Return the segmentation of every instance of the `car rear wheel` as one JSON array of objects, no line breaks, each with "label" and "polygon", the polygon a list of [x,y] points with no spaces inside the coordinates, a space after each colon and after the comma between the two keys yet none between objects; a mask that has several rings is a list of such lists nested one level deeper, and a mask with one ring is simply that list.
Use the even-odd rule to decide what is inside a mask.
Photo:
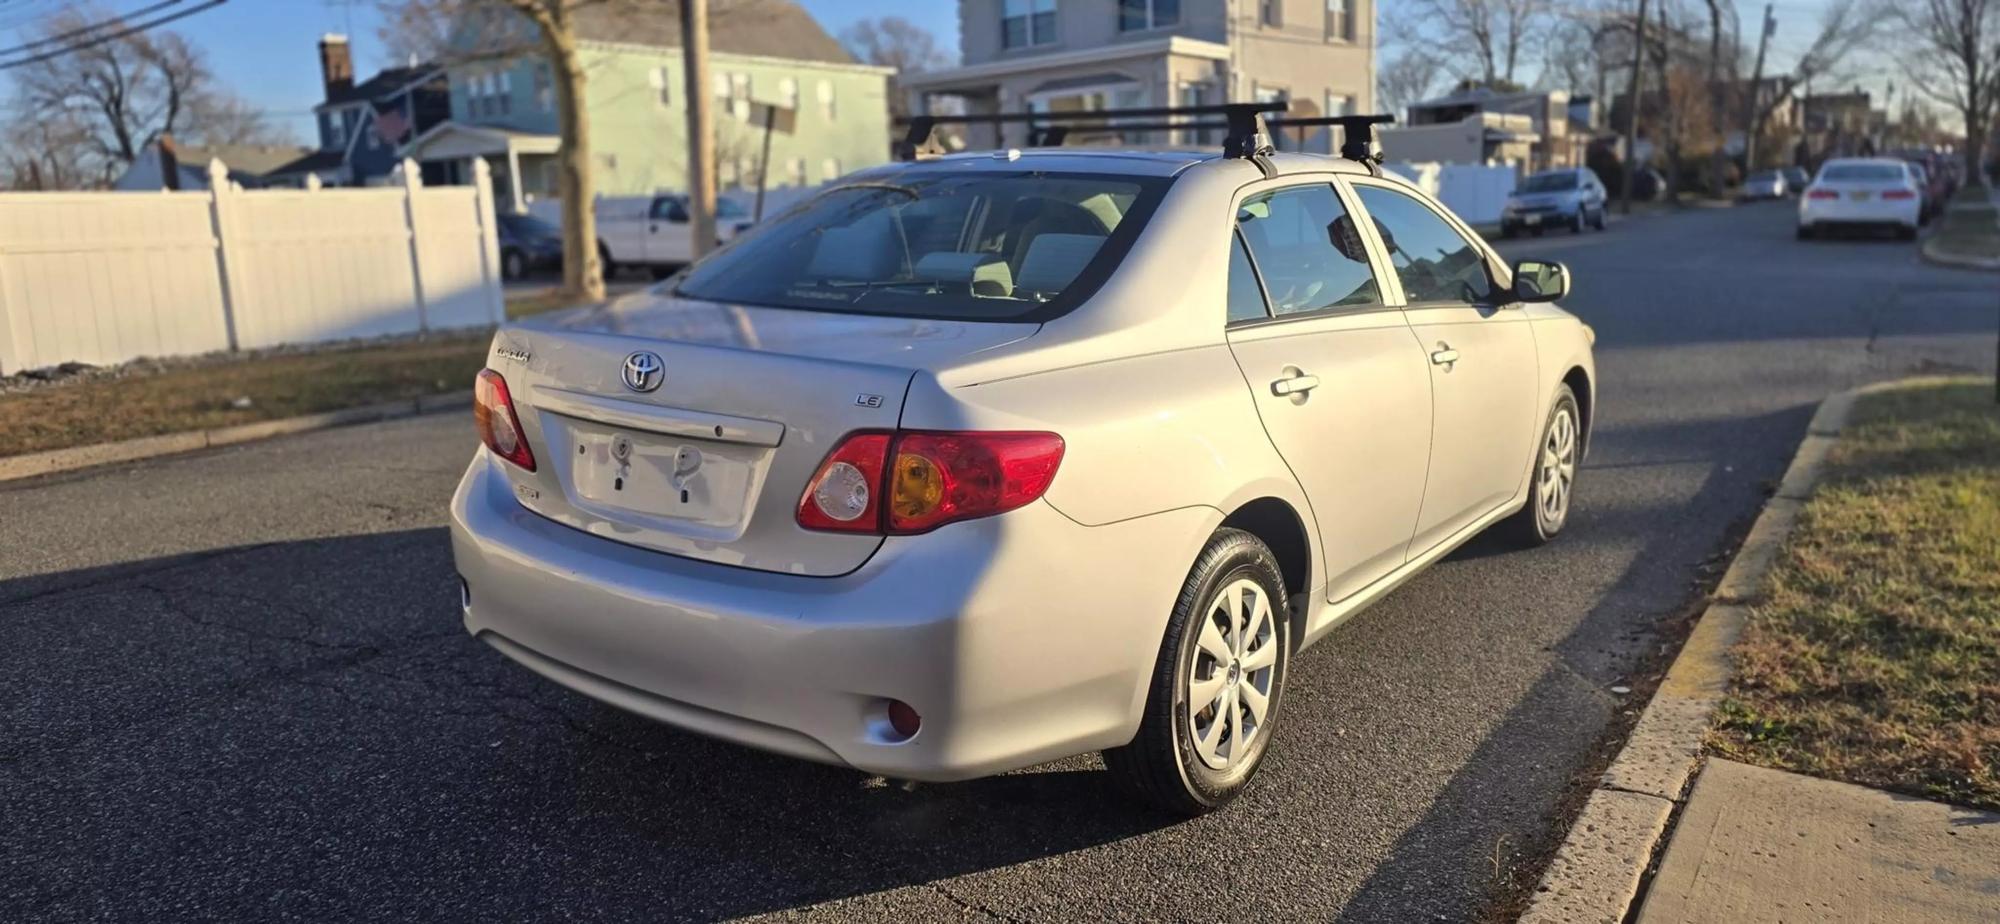
[{"label": "car rear wheel", "polygon": [[1212,811],[1235,799],[1258,770],[1277,722],[1290,652],[1289,601],[1282,574],[1271,551],[1254,535],[1227,527],[1214,533],[1189,573],[1170,617],[1157,659],[1140,728],[1130,744],[1104,752],[1106,768],[1132,794],[1161,809],[1190,817]]},{"label": "car rear wheel", "polygon": [[527,266],[525,256],[520,252],[512,247],[502,252],[502,270],[503,278],[510,280],[518,280],[524,278],[527,272]]},{"label": "car rear wheel", "polygon": [[1810,226],[1804,225],[1799,225],[1796,230],[1796,240],[1809,240],[1813,238],[1814,232]]},{"label": "car rear wheel", "polygon": [[1524,508],[1512,517],[1508,525],[1516,541],[1525,546],[1539,546],[1552,540],[1562,531],[1567,519],[1583,441],[1582,421],[1574,394],[1568,385],[1562,385],[1539,440],[1528,501]]},{"label": "car rear wheel", "polygon": [[607,246],[600,242],[598,246],[602,279],[611,280],[616,274],[619,268]]},{"label": "car rear wheel", "polygon": [[1601,205],[1595,214],[1593,225],[1596,230],[1601,231],[1606,230],[1607,224],[1606,209]]}]

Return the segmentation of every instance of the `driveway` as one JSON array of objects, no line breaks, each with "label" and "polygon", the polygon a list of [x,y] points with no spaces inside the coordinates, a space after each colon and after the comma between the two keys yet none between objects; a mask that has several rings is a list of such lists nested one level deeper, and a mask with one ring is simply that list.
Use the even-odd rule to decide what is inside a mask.
[{"label": "driveway", "polygon": [[1793,241],[1789,208],[1777,204],[1636,218],[1602,234],[1509,242],[1508,254],[1553,256],[1575,269],[1573,308],[1599,331],[1600,421],[1566,536],[1532,553],[1478,540],[1351,622],[1297,662],[1270,764],[1240,803],[1213,816],[1177,824],[1119,801],[1090,757],[983,781],[911,789],[679,734],[552,687],[466,637],[459,625],[443,507],[475,440],[468,414],[405,420],[0,488],[0,906],[21,918],[292,917],[702,919],[798,912],[824,920],[996,918],[1463,920],[1501,913],[1539,873],[1577,779],[1600,765],[1635,697],[1612,692],[1669,653],[1690,597],[1782,471],[1819,397],[1858,382],[1944,368],[1991,371],[1999,300],[1989,277],[1922,266],[1909,243]]}]

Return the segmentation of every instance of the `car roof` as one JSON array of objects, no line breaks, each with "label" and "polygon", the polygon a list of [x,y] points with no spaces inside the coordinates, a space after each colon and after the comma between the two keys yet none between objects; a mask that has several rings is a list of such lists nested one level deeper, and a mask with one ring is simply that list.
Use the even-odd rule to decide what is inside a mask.
[{"label": "car roof", "polygon": [[1905,161],[1897,158],[1881,157],[1843,157],[1829,159],[1821,166],[1842,165],[1876,165],[1899,166],[1905,165]]}]

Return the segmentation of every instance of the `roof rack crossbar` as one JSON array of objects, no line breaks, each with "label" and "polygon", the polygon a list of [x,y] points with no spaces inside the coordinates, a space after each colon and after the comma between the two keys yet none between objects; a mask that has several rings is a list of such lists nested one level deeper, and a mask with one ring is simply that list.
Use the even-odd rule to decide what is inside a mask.
[{"label": "roof rack crossbar", "polygon": [[[1274,149],[1264,129],[1263,114],[1284,111],[1287,102],[1270,102],[1052,112],[1020,112],[905,116],[894,121],[906,129],[893,154],[904,161],[923,155],[941,153],[932,136],[938,125],[954,125],[1027,123],[1030,146],[1058,146],[1074,131],[1121,131],[1224,130],[1223,154],[1253,160],[1269,174],[1269,162],[1262,159]],[[1194,121],[1204,117],[1223,116],[1222,121]]]}]

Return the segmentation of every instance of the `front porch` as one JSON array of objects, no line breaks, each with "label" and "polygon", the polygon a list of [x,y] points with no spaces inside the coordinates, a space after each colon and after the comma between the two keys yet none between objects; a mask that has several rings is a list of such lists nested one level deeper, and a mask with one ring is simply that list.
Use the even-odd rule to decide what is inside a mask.
[{"label": "front porch", "polygon": [[561,149],[558,136],[480,125],[446,122],[435,126],[403,147],[402,156],[419,161],[426,182],[447,185],[469,185],[472,181],[474,160],[485,160],[489,168],[496,201],[516,212],[527,213],[529,204],[538,199],[556,197],[558,185],[556,156]]}]

